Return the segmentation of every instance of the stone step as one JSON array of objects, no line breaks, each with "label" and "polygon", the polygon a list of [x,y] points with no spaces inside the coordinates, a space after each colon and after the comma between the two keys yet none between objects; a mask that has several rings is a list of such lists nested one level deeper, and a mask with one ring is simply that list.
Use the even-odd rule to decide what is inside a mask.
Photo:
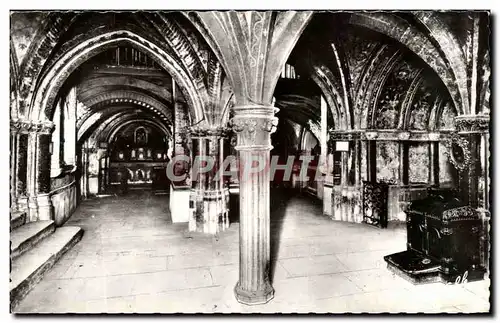
[{"label": "stone step", "polygon": [[15,259],[21,255],[25,252],[30,250],[34,246],[41,240],[49,235],[55,231],[55,226],[54,221],[50,220],[46,221],[40,221],[30,222],[23,225],[15,229],[10,233],[11,247],[11,259]]},{"label": "stone step", "polygon": [[46,272],[53,266],[62,255],[76,244],[83,237],[83,230],[79,227],[65,226],[59,228],[52,234],[44,239],[30,250],[20,256],[11,262],[10,287],[10,292],[11,312],[15,312],[14,308],[41,279]]},{"label": "stone step", "polygon": [[11,212],[10,228],[10,232],[11,231],[25,224],[26,220],[26,212],[18,211],[14,211],[16,212]]}]

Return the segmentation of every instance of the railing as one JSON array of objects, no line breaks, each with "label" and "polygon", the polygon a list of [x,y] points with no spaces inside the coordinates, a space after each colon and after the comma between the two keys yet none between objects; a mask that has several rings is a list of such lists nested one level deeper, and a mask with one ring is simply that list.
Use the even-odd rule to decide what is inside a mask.
[{"label": "railing", "polygon": [[146,54],[134,48],[130,47],[118,47],[114,49],[104,53],[102,58],[104,63],[108,65],[116,66],[131,67],[148,68],[153,69],[161,69],[161,67],[152,59]]}]

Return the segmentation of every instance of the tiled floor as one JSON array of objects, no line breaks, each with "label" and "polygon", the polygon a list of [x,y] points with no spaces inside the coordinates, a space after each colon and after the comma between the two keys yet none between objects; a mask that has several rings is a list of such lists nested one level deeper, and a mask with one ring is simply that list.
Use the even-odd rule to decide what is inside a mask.
[{"label": "tiled floor", "polygon": [[187,232],[187,224],[172,224],[168,210],[168,196],[154,196],[149,194],[121,197],[105,197],[84,201],[67,224],[82,226],[85,231],[82,241],[66,254],[21,303],[16,312],[108,313],[137,312],[141,313],[254,312],[318,313],[405,312],[487,312],[489,308],[489,280],[461,285],[449,285],[437,284],[414,286],[388,271],[382,256],[405,249],[406,232],[402,226],[383,230],[363,224],[352,224],[333,221],[322,215],[320,206],[303,197],[275,193],[271,218],[274,299],[265,305],[245,306],[235,300],[233,290],[238,278],[238,223],[234,224],[216,238]]}]

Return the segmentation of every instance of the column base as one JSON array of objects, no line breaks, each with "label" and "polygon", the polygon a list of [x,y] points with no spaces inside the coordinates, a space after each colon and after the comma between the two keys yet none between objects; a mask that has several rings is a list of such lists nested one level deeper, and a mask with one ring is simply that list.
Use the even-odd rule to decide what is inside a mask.
[{"label": "column base", "polygon": [[189,218],[191,213],[190,204],[190,191],[189,187],[175,188],[171,185],[170,192],[170,211],[173,223],[185,223],[189,222]]},{"label": "column base", "polygon": [[29,197],[27,200],[27,204],[28,218],[27,222],[32,222],[37,221],[39,220],[38,213],[38,207],[37,202],[35,197]]},{"label": "column base", "polygon": [[333,207],[332,203],[333,199],[333,180],[332,176],[331,176],[326,175],[324,179],[323,194],[323,214],[328,216],[331,217],[333,216]]},{"label": "column base", "polygon": [[37,197],[38,211],[38,220],[53,220],[53,208],[51,199],[50,195],[46,194],[42,194],[44,195],[38,195]]},{"label": "column base", "polygon": [[227,188],[223,190],[208,190],[202,191],[192,190],[191,195],[191,203],[195,206],[194,211],[189,220],[189,231],[200,232],[208,234],[217,234],[228,229],[230,224],[229,217],[229,193]]},{"label": "column base", "polygon": [[238,282],[234,289],[236,300],[240,303],[251,306],[252,305],[258,305],[265,304],[274,298],[274,289],[268,281],[263,290],[255,291],[248,291],[241,289],[240,283]]},{"label": "column base", "polygon": [[24,212],[28,212],[28,198],[25,196],[19,196],[17,199],[16,203],[17,205],[17,210],[20,211]]}]

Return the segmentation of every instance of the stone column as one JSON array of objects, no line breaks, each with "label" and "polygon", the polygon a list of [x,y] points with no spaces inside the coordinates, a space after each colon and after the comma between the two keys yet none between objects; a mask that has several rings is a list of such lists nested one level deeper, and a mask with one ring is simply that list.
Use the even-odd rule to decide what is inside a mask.
[{"label": "stone column", "polygon": [[[455,118],[455,124],[458,131],[459,138],[465,143],[464,160],[463,167],[456,165],[459,170],[459,190],[463,199],[472,207],[477,208],[479,204],[479,192],[478,187],[481,168],[480,155],[480,151],[481,137],[489,133],[489,115],[482,114],[480,115],[463,115]],[[452,163],[456,163],[452,157],[451,159]]]},{"label": "stone column", "polygon": [[439,186],[439,175],[440,171],[439,162],[439,141],[435,141],[432,139],[438,139],[440,134],[430,134],[430,139],[433,141],[429,141],[429,173],[428,182],[432,185]]},{"label": "stone column", "polygon": [[349,151],[342,151],[341,154],[341,186],[343,186],[344,187],[349,185],[349,176],[348,178],[349,172],[348,159],[349,155]]},{"label": "stone column", "polygon": [[[234,107],[234,117],[230,120],[237,137],[237,150],[240,163],[244,168],[240,167],[239,177],[240,181],[240,251],[239,280],[235,288],[236,299],[241,303],[251,305],[266,303],[274,297],[274,290],[270,282],[269,272],[270,266],[270,176],[268,166],[270,162],[271,138],[271,133],[275,131],[278,120],[273,115],[279,110],[271,106],[255,105]],[[264,170],[247,175],[245,170],[252,161],[266,162]]]},{"label": "stone column", "polygon": [[65,122],[63,113],[61,111],[61,100],[56,105],[55,112],[54,110],[53,120],[55,129],[52,135],[52,144],[51,167],[51,177],[55,177],[61,174],[62,167],[61,167],[64,163],[64,156],[62,155],[64,151],[64,139],[65,141],[64,127],[63,126]]},{"label": "stone column", "polygon": [[[239,192],[239,181],[238,176],[230,176],[229,179],[229,219],[239,219]],[[237,137],[235,133],[231,132],[228,136],[229,145],[228,146],[228,158],[237,158],[237,152],[235,148],[236,147]],[[238,174],[238,169],[236,163],[231,163],[229,167],[231,174]]]},{"label": "stone column", "polygon": [[191,166],[188,161],[180,157],[187,157],[191,156],[191,143],[188,137],[189,114],[187,112],[187,105],[181,92],[177,87],[175,81],[172,81],[174,106],[174,117],[172,159],[179,158],[173,165],[173,174],[185,179],[180,180],[171,180],[169,208],[171,213],[173,223],[181,223],[188,222],[192,212],[190,205],[191,187],[191,178],[188,176],[190,172]]},{"label": "stone column", "polygon": [[[224,183],[222,176],[223,172],[219,172],[219,168],[222,164],[224,139],[226,131],[221,128],[208,129],[210,128],[191,128],[192,150],[193,155],[192,170],[192,181],[191,198],[195,208],[193,215],[189,218],[189,230],[206,233],[213,234],[223,231],[229,227],[228,189]],[[206,158],[210,158],[213,163],[212,167],[207,169]]]},{"label": "stone column", "polygon": [[333,180],[334,158],[334,145],[335,141],[331,138],[328,140],[327,149],[326,172],[324,178],[324,183],[323,210],[323,214],[329,216],[333,216]]},{"label": "stone column", "polygon": [[70,165],[76,165],[76,141],[77,134],[76,123],[77,119],[76,114],[76,108],[77,102],[76,93],[76,89],[74,86],[69,92],[61,108],[61,114],[63,118],[63,122],[64,136],[61,141],[64,143],[63,155],[65,164]]},{"label": "stone column", "polygon": [[377,157],[376,140],[373,140],[377,137],[376,133],[367,132],[366,134],[367,140],[366,149],[367,147],[367,163],[366,161],[367,169],[367,181],[374,182],[376,182],[376,176],[377,170],[376,163]]},{"label": "stone column", "polygon": [[18,211],[18,205],[17,198],[18,194],[17,187],[18,177],[17,179],[18,173],[18,158],[17,156],[19,152],[18,142],[19,138],[19,130],[11,120],[10,129],[10,208],[12,213]]},{"label": "stone column", "polygon": [[397,144],[399,144],[399,182],[400,186],[408,185],[409,183],[409,146],[407,141],[401,141]]},{"label": "stone column", "polygon": [[15,185],[16,191],[16,197],[18,209],[21,210],[27,211],[28,206],[27,189],[28,157],[28,140],[29,134],[30,124],[26,123],[18,123],[20,126],[19,130],[17,134],[17,143],[16,145],[17,149],[17,153],[15,154],[16,160],[16,166],[15,170],[16,174],[16,181]]},{"label": "stone column", "polygon": [[485,180],[484,189],[484,207],[485,209],[489,209],[490,201],[489,190],[490,177],[489,179],[490,173],[489,167],[490,165],[489,161],[490,159],[490,150],[489,137],[490,137],[489,133],[485,133],[483,137],[484,151],[484,157],[483,155],[484,161],[483,160],[484,170],[484,182]]},{"label": "stone column", "polygon": [[355,166],[354,164],[355,169],[355,173],[354,178],[355,186],[357,187],[361,185],[361,160],[362,148],[362,144],[361,139],[360,141],[358,137],[354,142],[354,150]]},{"label": "stone column", "polygon": [[49,194],[50,192],[50,162],[51,156],[50,151],[51,135],[55,125],[49,121],[38,123],[32,123],[27,138],[27,186],[26,188],[28,200],[28,217],[29,221],[46,220],[52,220],[53,214],[52,209],[52,205]]}]

